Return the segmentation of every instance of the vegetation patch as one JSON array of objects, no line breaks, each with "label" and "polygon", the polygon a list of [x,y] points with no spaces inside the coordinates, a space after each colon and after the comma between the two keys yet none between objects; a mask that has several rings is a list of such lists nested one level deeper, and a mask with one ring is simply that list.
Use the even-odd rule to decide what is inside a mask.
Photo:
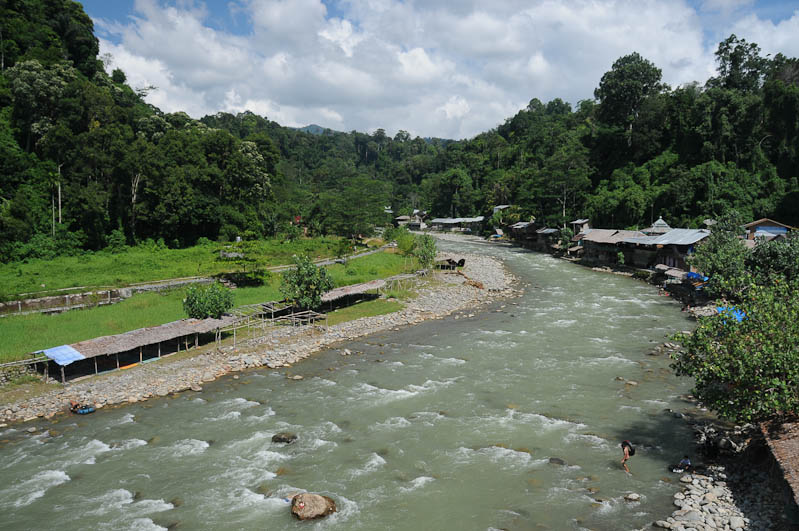
[{"label": "vegetation patch", "polygon": [[130,247],[119,253],[101,252],[83,254],[79,256],[61,256],[50,259],[32,259],[19,262],[0,264],[0,301],[17,299],[21,293],[33,293],[37,296],[44,296],[66,288],[85,288],[118,287],[137,283],[196,276],[211,276],[227,274],[249,279],[256,276],[269,277],[264,268],[289,263],[295,254],[307,254],[315,260],[333,257],[340,238],[330,237],[296,239],[289,242],[277,239],[220,244],[208,242],[183,249],[171,249],[155,244]]},{"label": "vegetation patch", "polygon": [[363,301],[348,307],[333,311],[328,314],[328,325],[330,326],[365,317],[371,317],[393,313],[401,310],[404,306],[399,302],[380,299],[369,301]]}]

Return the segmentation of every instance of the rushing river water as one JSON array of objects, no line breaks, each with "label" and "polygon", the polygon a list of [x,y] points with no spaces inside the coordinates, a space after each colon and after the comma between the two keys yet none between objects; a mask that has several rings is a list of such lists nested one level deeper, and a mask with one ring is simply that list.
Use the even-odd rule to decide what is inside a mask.
[{"label": "rushing river water", "polygon": [[[543,255],[510,248],[472,244],[467,251],[501,256],[526,287],[523,297],[499,303],[474,316],[432,321],[345,345],[354,354],[344,357],[339,349],[323,352],[289,369],[247,372],[206,385],[204,391],[103,411],[84,417],[61,417],[39,423],[40,433],[29,435],[25,425],[0,430],[0,526],[4,529],[189,529],[321,529],[340,530],[635,529],[668,515],[678,480],[665,469],[689,450],[691,436],[684,423],[665,409],[685,410],[692,405],[680,399],[691,383],[672,376],[667,359],[647,354],[671,332],[691,327],[678,305],[649,286],[630,279],[599,273]],[[317,522],[295,522],[282,496],[304,490],[326,494],[337,500],[339,513]],[[639,450],[629,463],[632,476],[621,470],[619,442],[630,438]],[[298,433],[298,441],[290,445],[271,443],[271,436],[280,430]],[[640,493],[642,502],[626,502],[624,494]],[[303,374],[304,381],[288,380],[286,374]],[[549,462],[552,457],[565,460],[565,466]],[[616,377],[638,382],[630,386]]]}]

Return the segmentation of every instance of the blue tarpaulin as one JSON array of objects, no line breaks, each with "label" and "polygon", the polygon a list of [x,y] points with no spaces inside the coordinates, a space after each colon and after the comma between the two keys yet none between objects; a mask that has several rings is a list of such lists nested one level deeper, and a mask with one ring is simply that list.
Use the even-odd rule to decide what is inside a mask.
[{"label": "blue tarpaulin", "polygon": [[699,274],[694,272],[687,272],[684,278],[688,279],[689,280],[696,280],[707,281],[708,277]]},{"label": "blue tarpaulin", "polygon": [[76,361],[81,360],[86,358],[82,354],[70,346],[68,345],[64,345],[39,351],[36,353],[42,353],[54,361],[59,365],[64,366]]},{"label": "blue tarpaulin", "polygon": [[733,317],[736,321],[740,322],[746,318],[746,316],[744,312],[734,307],[717,307],[718,314],[728,315]]}]

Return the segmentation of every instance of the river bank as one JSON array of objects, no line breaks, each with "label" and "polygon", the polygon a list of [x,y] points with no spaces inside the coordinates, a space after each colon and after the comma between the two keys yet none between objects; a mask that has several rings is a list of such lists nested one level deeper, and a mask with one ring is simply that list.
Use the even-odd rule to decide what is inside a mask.
[{"label": "river bank", "polygon": [[[66,407],[71,400],[86,404],[94,404],[96,408],[136,402],[189,390],[200,391],[203,383],[212,381],[229,373],[264,366],[274,369],[290,366],[322,349],[377,332],[447,316],[457,311],[472,310],[498,299],[514,295],[517,291],[512,287],[514,278],[497,259],[457,252],[457,258],[466,258],[463,275],[444,272],[434,272],[421,282],[417,297],[411,301],[399,312],[347,322],[332,326],[326,331],[318,329],[313,334],[304,328],[280,328],[262,338],[232,347],[228,346],[174,361],[167,358],[160,362],[89,378],[43,394],[0,407],[0,424],[53,417],[66,411]],[[443,253],[438,258],[446,258],[452,254]]]}]

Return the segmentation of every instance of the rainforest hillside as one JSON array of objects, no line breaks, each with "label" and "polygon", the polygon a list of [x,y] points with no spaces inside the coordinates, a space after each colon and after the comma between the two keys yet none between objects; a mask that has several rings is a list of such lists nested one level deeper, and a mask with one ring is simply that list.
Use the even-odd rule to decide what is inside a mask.
[{"label": "rainforest hillside", "polygon": [[385,205],[402,214],[416,207],[441,216],[490,214],[493,205],[512,204],[511,218],[540,220],[556,226],[573,217],[590,217],[596,227],[641,227],[661,215],[673,226],[695,226],[734,207],[749,219],[767,216],[799,226],[799,60],[782,56],[763,57],[757,45],[732,36],[717,46],[718,77],[676,88],[664,85],[658,67],[634,52],[620,58],[597,83],[594,98],[573,106],[558,99],[545,103],[533,98],[527,107],[492,130],[463,141],[415,138],[401,130],[392,137],[380,128],[373,133],[297,130],[250,113],[219,113],[196,120],[183,113],[165,113],[144,101],[148,88],[131,89],[122,70],[106,71],[90,19],[73,0],[6,0],[0,10],[0,261],[10,261],[95,250],[162,238],[171,247],[189,246],[202,237],[213,239],[252,238],[296,231],[297,216],[310,233],[354,234],[386,222]]}]

